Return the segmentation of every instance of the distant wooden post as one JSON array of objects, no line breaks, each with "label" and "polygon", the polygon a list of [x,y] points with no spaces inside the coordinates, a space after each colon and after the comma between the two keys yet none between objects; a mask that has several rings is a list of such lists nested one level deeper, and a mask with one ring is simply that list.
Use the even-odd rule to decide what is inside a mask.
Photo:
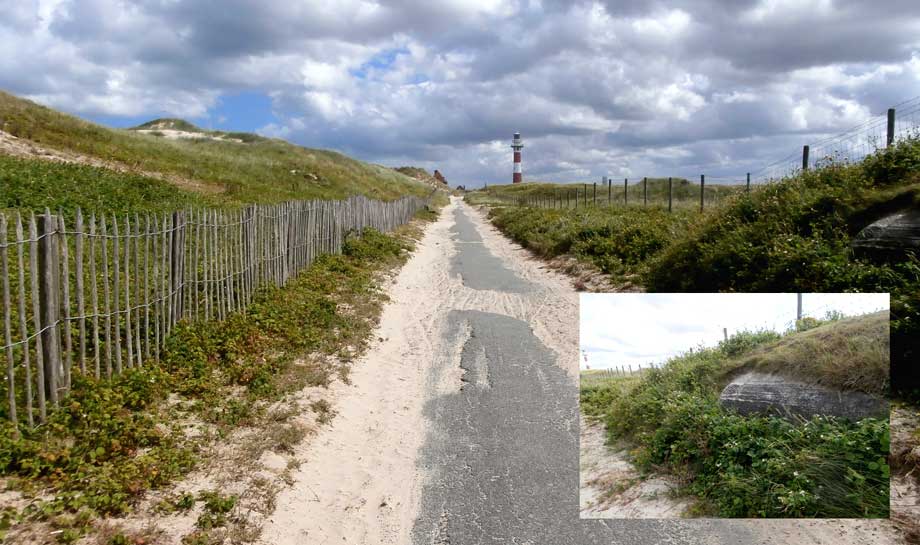
[{"label": "distant wooden post", "polygon": [[751,174],[749,173],[747,173],[746,190],[748,192],[750,192],[751,178]]},{"label": "distant wooden post", "polygon": [[701,175],[701,180],[700,201],[700,207],[701,213],[704,209],[704,197],[705,179],[705,175]]},{"label": "distant wooden post", "polygon": [[587,198],[587,185],[585,182],[583,185],[583,204],[586,208],[588,203]]},{"label": "distant wooden post", "polygon": [[628,178],[627,178],[625,179],[624,180],[624,205],[628,205]]},{"label": "distant wooden post", "polygon": [[725,327],[723,328],[724,340],[726,341],[728,340],[727,327]]},{"label": "distant wooden post", "polygon": [[887,114],[887,130],[886,147],[891,147],[894,141],[895,127],[895,108],[889,108]]},{"label": "distant wooden post", "polygon": [[670,212],[672,211],[673,191],[673,186],[672,177],[668,177],[668,211]]},{"label": "distant wooden post", "polygon": [[47,207],[43,216],[39,216],[38,224],[40,236],[38,242],[38,271],[31,271],[38,277],[42,356],[44,375],[44,394],[56,405],[58,401],[58,390],[62,373],[61,364],[60,337],[58,333],[59,309],[59,293],[60,271],[58,258],[57,223],[55,217]]},{"label": "distant wooden post", "polygon": [[593,194],[592,198],[593,202],[593,206],[595,206],[596,208],[597,202],[597,184],[595,181],[593,184]]},{"label": "distant wooden post", "polygon": [[809,157],[810,149],[808,145],[803,146],[802,167],[802,171],[807,171],[809,167]]},{"label": "distant wooden post", "polygon": [[608,177],[607,181],[608,195],[608,207],[612,205],[612,179]]}]

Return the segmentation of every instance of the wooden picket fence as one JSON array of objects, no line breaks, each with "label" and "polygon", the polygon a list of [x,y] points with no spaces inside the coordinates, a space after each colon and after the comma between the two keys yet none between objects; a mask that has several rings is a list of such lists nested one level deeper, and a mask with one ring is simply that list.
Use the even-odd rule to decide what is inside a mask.
[{"label": "wooden picket fence", "polygon": [[222,320],[233,312],[243,311],[261,285],[283,285],[322,253],[339,253],[348,234],[369,227],[386,232],[408,222],[428,201],[412,196],[389,202],[354,197],[341,201],[298,201],[272,205],[255,205],[233,211],[206,209],[176,211],[170,214],[87,217],[78,210],[72,220],[46,210],[43,215],[0,215],[0,271],[2,278],[3,343],[0,350],[7,360],[7,372],[2,383],[7,400],[0,412],[14,423],[22,421],[32,426],[46,420],[50,405],[57,406],[70,389],[72,371],[105,378],[157,358],[166,338],[179,320]]}]

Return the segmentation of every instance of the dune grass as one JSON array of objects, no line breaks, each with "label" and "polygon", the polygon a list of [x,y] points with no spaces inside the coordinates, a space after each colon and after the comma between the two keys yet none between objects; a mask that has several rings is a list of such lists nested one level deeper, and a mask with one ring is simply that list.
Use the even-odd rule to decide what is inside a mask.
[{"label": "dune grass", "polygon": [[819,325],[752,351],[739,361],[739,365],[744,368],[785,375],[811,383],[843,390],[859,391],[879,395],[887,395],[889,391],[890,371],[890,349],[889,310],[864,316],[848,318]]},{"label": "dune grass", "polygon": [[68,216],[72,216],[77,207],[89,211],[119,214],[139,211],[156,213],[173,211],[188,206],[221,205],[223,201],[214,199],[209,195],[183,190],[168,182],[150,177],[118,172],[109,169],[85,165],[18,158],[0,155],[0,210],[39,211],[48,206],[52,211],[60,210]]},{"label": "dune grass", "polygon": [[[171,178],[186,179],[208,189],[210,200],[221,205],[234,206],[250,203],[270,203],[299,199],[339,199],[355,194],[387,200],[409,195],[425,196],[431,192],[431,188],[389,168],[357,161],[334,151],[303,148],[278,139],[257,138],[243,143],[208,139],[169,139],[130,130],[110,129],[67,115],[0,91],[0,129],[44,147],[78,154],[117,165],[138,174],[155,173]],[[27,168],[0,171],[5,184],[28,185]],[[109,185],[100,185],[97,192],[100,200],[111,190]],[[92,191],[91,181],[87,181],[86,193]]]}]

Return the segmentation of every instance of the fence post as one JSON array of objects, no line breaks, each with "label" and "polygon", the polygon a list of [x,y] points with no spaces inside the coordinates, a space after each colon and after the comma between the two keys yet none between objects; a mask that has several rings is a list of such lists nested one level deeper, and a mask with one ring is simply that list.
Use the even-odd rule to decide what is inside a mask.
[{"label": "fence post", "polygon": [[803,146],[802,167],[802,171],[807,171],[809,167],[809,155],[810,149],[808,145]]},{"label": "fence post", "polygon": [[628,204],[628,178],[624,178],[624,206]]},{"label": "fence post", "polygon": [[593,184],[593,204],[596,208],[597,202],[597,184],[595,181]]},{"label": "fence post", "polygon": [[644,206],[647,206],[647,177],[643,177],[643,191],[644,203],[643,201]]},{"label": "fence post", "polygon": [[701,213],[704,209],[704,197],[705,179],[705,175],[701,175],[701,181],[700,202],[700,207]]},{"label": "fence post", "polygon": [[58,332],[59,310],[59,292],[60,274],[58,256],[56,220],[47,207],[43,216],[39,216],[38,265],[40,270],[33,273],[38,274],[40,315],[45,394],[56,406],[58,402],[58,390],[62,373],[61,364],[60,339]]},{"label": "fence post", "polygon": [[886,147],[891,147],[894,141],[895,121],[895,108],[889,108],[887,114],[887,130]]},{"label": "fence post", "polygon": [[584,194],[583,192],[583,204],[586,208],[588,203],[587,198],[587,185],[585,182],[583,185]]},{"label": "fence post", "polygon": [[172,222],[173,233],[170,239],[170,263],[171,267],[170,306],[171,313],[169,325],[170,327],[175,324],[182,315],[182,310],[183,302],[182,291],[185,287],[182,281],[183,265],[182,261],[183,251],[185,221],[184,220],[184,213],[178,211],[173,213]]},{"label": "fence post", "polygon": [[746,187],[746,191],[749,192],[750,192],[751,179],[751,174],[749,173],[747,173]]},{"label": "fence post", "polygon": [[672,210],[673,190],[672,177],[668,177],[668,211],[671,212]]},{"label": "fence post", "polygon": [[612,178],[608,178],[607,180],[608,196],[608,207],[612,206]]}]

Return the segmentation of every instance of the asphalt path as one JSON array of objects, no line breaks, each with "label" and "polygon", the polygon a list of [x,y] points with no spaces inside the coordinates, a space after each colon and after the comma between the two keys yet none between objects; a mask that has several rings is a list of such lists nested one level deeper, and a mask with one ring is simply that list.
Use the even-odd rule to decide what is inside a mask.
[{"label": "asphalt path", "polygon": [[[420,463],[428,477],[422,489],[420,513],[411,532],[415,545],[548,544],[754,543],[760,541],[743,526],[706,521],[622,520],[581,520],[579,516],[578,403],[576,382],[555,361],[556,356],[533,334],[532,325],[503,314],[466,309],[449,311],[443,345],[462,343],[459,366],[462,373],[453,391],[432,397],[424,409],[431,428],[423,447]],[[451,230],[455,252],[451,265],[452,274],[460,276],[466,288],[512,293],[537,301],[542,288],[519,277],[486,248],[467,207],[462,205],[453,210],[455,223]],[[432,367],[432,380],[450,374],[456,362],[445,359]]]}]

